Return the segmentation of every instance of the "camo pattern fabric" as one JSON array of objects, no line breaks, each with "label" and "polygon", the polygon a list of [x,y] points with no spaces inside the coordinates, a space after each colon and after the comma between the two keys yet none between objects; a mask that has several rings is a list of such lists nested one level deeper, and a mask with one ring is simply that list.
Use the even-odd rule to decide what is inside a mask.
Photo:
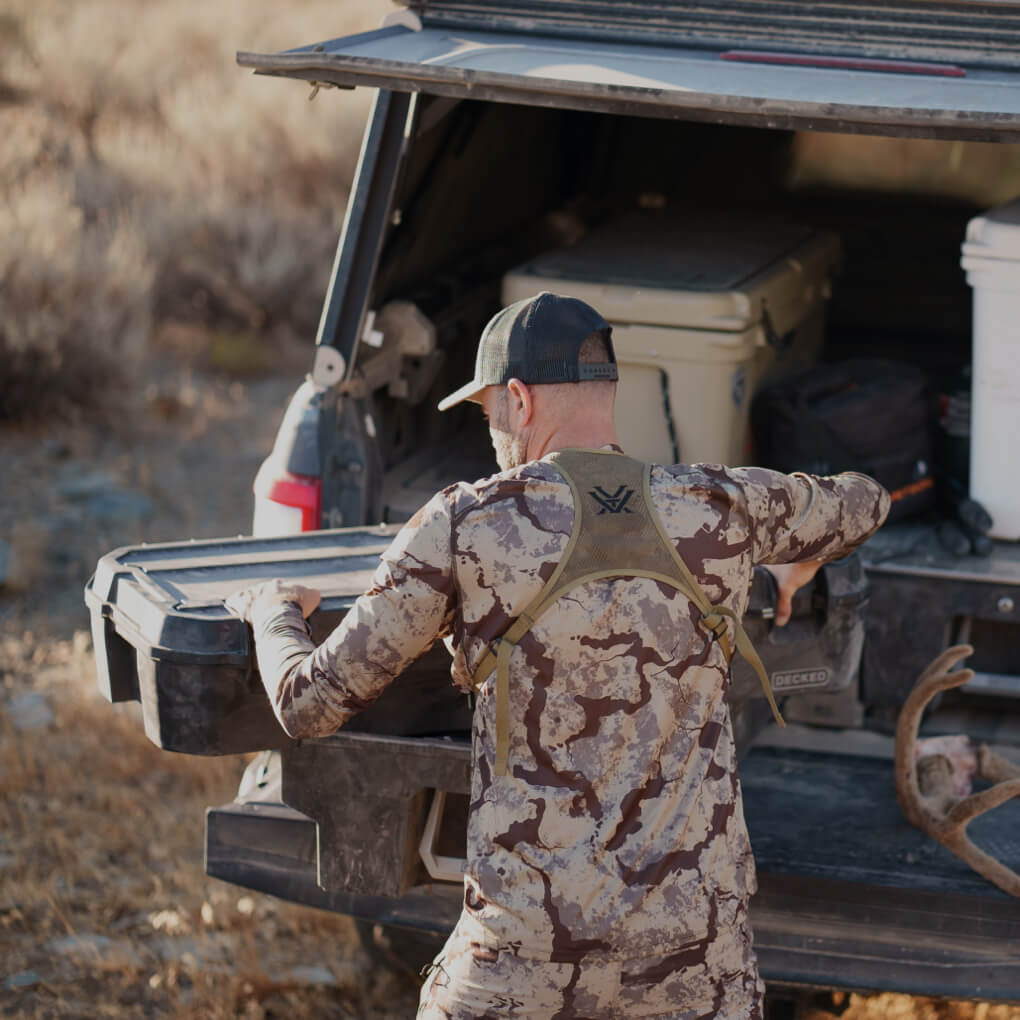
[{"label": "camo pattern fabric", "polygon": [[[559,989],[556,1009],[531,1014],[501,1007],[435,1009],[434,1016],[620,1016],[624,984],[617,980],[616,1005],[600,1005],[602,992],[587,984],[582,1008],[576,981],[539,977],[605,967],[605,961],[661,960],[662,981],[699,988],[700,1002],[726,984],[728,1007],[699,1015],[749,1017],[759,1008],[755,980],[734,982],[731,975],[755,970],[745,932],[747,899],[756,887],[753,860],[744,821],[727,697],[727,668],[721,649],[697,626],[698,610],[679,592],[652,579],[624,577],[590,581],[558,600],[515,647],[510,663],[509,775],[494,776],[495,675],[480,690],[474,714],[472,783],[463,912],[445,969],[461,974],[465,952],[531,962],[540,997]],[[437,495],[403,528],[383,557],[372,588],[317,650],[295,606],[255,602],[252,615],[262,676],[283,726],[295,736],[326,735],[366,706],[437,637],[444,637],[453,655],[453,681],[466,691],[488,646],[536,595],[564,553],[575,512],[569,487],[551,464],[539,460],[472,484],[457,484]],[[670,538],[711,601],[744,613],[754,565],[845,556],[881,525],[889,506],[888,494],[872,479],[855,474],[821,477],[707,465],[653,467],[651,498]]]},{"label": "camo pattern fabric", "polygon": [[716,931],[709,937],[656,956],[636,959],[621,959],[592,951],[581,962],[555,963],[523,958],[512,951],[487,948],[471,938],[470,925],[462,921],[430,967],[420,998],[417,1020],[473,1020],[477,1018],[629,1018],[654,1017],[658,1020],[694,1020],[698,1018],[737,1017],[761,1020],[764,989],[758,976],[749,924]]}]

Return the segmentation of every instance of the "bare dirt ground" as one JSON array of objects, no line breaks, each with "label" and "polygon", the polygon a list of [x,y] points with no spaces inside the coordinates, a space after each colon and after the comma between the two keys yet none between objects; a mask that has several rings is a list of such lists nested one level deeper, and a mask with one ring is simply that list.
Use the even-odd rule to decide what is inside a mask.
[{"label": "bare dirt ground", "polygon": [[250,530],[251,478],[269,446],[287,397],[300,376],[244,382],[192,375],[167,363],[141,388],[142,398],[121,421],[0,431],[0,462],[3,466],[0,535],[9,536],[12,553],[7,583],[0,592],[0,1012],[5,1017],[404,1017],[414,1015],[415,987],[374,967],[360,949],[348,919],[289,905],[204,877],[202,857],[204,807],[232,800],[245,759],[200,759],[164,753],[147,741],[135,705],[109,705],[95,693],[95,671],[81,590],[100,553],[128,543],[243,533]]}]

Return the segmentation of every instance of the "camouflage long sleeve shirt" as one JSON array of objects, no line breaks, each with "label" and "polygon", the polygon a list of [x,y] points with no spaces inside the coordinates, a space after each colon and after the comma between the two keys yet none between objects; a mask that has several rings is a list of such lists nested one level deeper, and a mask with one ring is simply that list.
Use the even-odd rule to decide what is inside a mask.
[{"label": "camouflage long sleeve shirt", "polygon": [[[727,666],[721,651],[696,624],[698,612],[682,594],[652,579],[623,577],[588,582],[557,601],[518,644],[510,663],[510,774],[494,776],[495,675],[479,691],[473,722],[473,770],[462,926],[478,944],[538,959],[569,962],[593,952],[635,958],[710,939],[739,922],[756,883],[744,819],[727,698]],[[394,677],[440,637],[453,653],[453,683],[466,690],[487,647],[537,594],[561,557],[571,534],[574,510],[569,487],[552,465],[539,460],[472,484],[456,484],[433,497],[399,533],[379,564],[372,586],[323,644],[315,649],[296,605],[255,604],[253,615],[261,673],[282,724],[293,736],[327,735],[370,704]],[[818,477],[706,465],[654,466],[650,493],[666,531],[711,601],[744,613],[754,565],[834,557],[849,553],[882,523],[889,497],[875,481],[858,474]]]}]

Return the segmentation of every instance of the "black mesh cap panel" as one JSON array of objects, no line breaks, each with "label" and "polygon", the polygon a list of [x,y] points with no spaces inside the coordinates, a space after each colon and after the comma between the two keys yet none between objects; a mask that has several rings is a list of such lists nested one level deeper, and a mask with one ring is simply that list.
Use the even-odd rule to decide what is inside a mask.
[{"label": "black mesh cap panel", "polygon": [[[445,410],[464,400],[474,400],[485,386],[504,384],[514,377],[527,384],[576,382],[590,380],[617,380],[618,374],[611,339],[611,327],[594,308],[575,298],[543,292],[535,296],[515,303],[499,311],[484,328],[479,344],[473,380],[442,400],[438,409]],[[605,332],[609,363],[579,364],[579,353],[585,339],[597,332]]]},{"label": "black mesh cap panel", "polygon": [[[483,332],[479,347],[475,378],[486,385],[501,384],[515,377],[527,384],[574,382],[587,378],[615,379],[617,375],[610,342],[611,364],[580,366],[578,357],[581,346],[589,336],[601,330],[610,331],[609,324],[592,307],[577,299],[544,292],[534,297],[520,301],[505,308],[492,319]],[[581,370],[593,368],[599,370],[596,374]]]}]

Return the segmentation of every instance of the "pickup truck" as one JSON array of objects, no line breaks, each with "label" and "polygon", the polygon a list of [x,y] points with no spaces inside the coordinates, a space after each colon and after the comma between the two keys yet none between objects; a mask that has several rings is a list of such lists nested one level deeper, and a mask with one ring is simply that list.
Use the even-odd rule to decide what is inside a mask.
[{"label": "pickup truck", "polygon": [[[410,932],[437,943],[458,917],[469,773],[470,706],[447,685],[445,652],[433,648],[363,717],[329,738],[292,742],[276,724],[251,661],[247,630],[222,607],[222,596],[254,579],[279,575],[316,583],[328,596],[311,623],[321,636],[343,615],[396,526],[442,486],[495,471],[484,428],[470,411],[439,416],[435,399],[469,377],[479,330],[515,287],[551,280],[594,300],[622,337],[620,429],[630,453],[672,461],[754,456],[747,432],[753,392],[812,363],[878,354],[924,370],[950,403],[977,359],[969,291],[958,259],[969,221],[1020,190],[1020,2],[829,2],[594,3],[589,0],[409,0],[377,30],[274,54],[239,53],[242,67],[306,82],[315,91],[364,87],[377,90],[320,320],[311,372],[288,406],[275,446],[255,481],[254,538],[119,550],[103,559],[87,592],[103,689],[111,701],[141,700],[148,736],[165,749],[197,754],[256,752],[234,801],[207,812],[206,872],[227,881],[361,919],[366,937]],[[1020,546],[998,538],[980,556],[944,548],[932,510],[888,526],[802,596],[788,637],[770,626],[768,590],[756,601],[758,643],[780,662],[785,640],[805,640],[801,666],[771,672],[792,726],[776,731],[756,698],[734,699],[745,807],[761,884],[751,907],[761,971],[770,987],[881,990],[1020,1003],[1019,904],[904,819],[894,795],[893,734],[897,714],[928,662],[953,643],[971,643],[974,679],[932,703],[922,734],[967,733],[1020,760]],[[1020,806],[1011,801],[973,822],[972,836],[1008,868],[1020,867]],[[725,407],[728,448],[698,438],[687,405],[701,399],[706,414]],[[690,322],[672,320],[680,291],[700,301]],[[969,458],[1009,450],[1008,435],[982,448],[972,430]],[[713,362],[706,396],[694,363]]]}]

